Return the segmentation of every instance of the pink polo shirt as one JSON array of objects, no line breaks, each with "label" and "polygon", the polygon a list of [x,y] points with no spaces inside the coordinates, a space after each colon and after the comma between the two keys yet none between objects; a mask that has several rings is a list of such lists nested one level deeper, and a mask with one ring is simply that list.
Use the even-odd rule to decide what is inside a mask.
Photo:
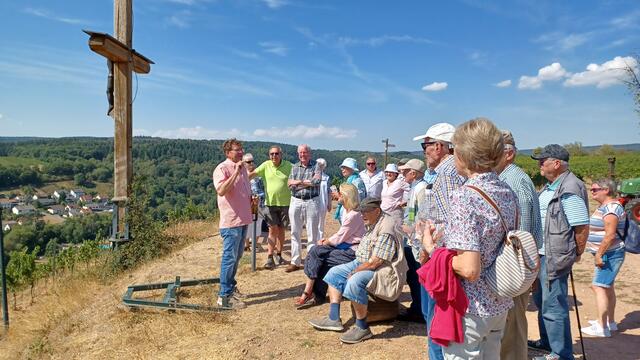
[{"label": "pink polo shirt", "polygon": [[[251,191],[246,169],[243,168],[235,181],[233,187],[229,189],[225,196],[218,196],[217,202],[220,215],[220,219],[219,228],[231,228],[250,224],[252,222],[251,207]],[[213,173],[213,179],[214,187],[218,190],[224,182],[232,176],[235,167],[235,163],[227,159],[216,167]]]}]

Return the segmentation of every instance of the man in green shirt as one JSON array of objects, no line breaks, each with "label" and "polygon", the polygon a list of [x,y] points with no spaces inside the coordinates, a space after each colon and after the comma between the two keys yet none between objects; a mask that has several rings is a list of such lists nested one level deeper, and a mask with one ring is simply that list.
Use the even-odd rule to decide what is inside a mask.
[{"label": "man in green shirt", "polygon": [[272,145],[269,150],[269,160],[264,162],[250,174],[251,177],[260,176],[263,180],[265,186],[266,202],[266,207],[263,215],[269,226],[268,255],[268,259],[264,266],[265,269],[273,269],[278,265],[287,263],[281,257],[285,234],[285,227],[289,226],[289,219],[288,214],[291,197],[291,193],[287,184],[288,178],[291,172],[292,164],[288,161],[282,159],[282,149],[276,145]]}]

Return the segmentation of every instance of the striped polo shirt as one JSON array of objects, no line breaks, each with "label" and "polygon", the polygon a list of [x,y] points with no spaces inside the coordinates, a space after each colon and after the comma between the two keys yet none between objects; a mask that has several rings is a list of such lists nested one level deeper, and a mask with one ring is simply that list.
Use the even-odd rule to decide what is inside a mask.
[{"label": "striped polo shirt", "polygon": [[595,210],[590,219],[590,227],[589,236],[587,242],[587,250],[593,253],[597,252],[602,241],[604,239],[605,233],[604,216],[613,215],[617,217],[618,221],[615,238],[613,242],[607,250],[613,250],[618,248],[624,246],[621,238],[619,234],[623,234],[625,226],[626,220],[625,212],[623,207],[619,202],[616,201],[604,204]]},{"label": "striped polo shirt", "polygon": [[[570,226],[572,227],[589,224],[589,217],[588,210],[583,199],[579,195],[568,193],[561,196],[561,202],[563,211]],[[556,191],[559,184],[560,179],[556,179],[553,183],[545,185],[539,195],[539,201],[543,234],[544,235],[545,224],[548,206]],[[539,255],[545,255],[544,241],[539,251]]]}]

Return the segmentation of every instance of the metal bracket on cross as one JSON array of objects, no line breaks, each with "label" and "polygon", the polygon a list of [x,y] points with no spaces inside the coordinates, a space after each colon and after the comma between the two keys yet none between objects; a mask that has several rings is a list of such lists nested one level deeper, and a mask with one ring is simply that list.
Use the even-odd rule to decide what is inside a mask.
[{"label": "metal bracket on cross", "polygon": [[[196,279],[185,281],[181,281],[177,275],[175,281],[162,283],[133,285],[129,286],[123,297],[122,302],[129,307],[134,308],[152,308],[168,310],[180,310],[195,311],[214,312],[228,309],[218,307],[213,307],[204,305],[180,303],[178,296],[178,290],[182,287],[187,287],[210,284],[215,284],[220,282],[219,278]],[[135,292],[149,291],[161,289],[166,289],[166,293],[161,301],[154,301],[137,299],[133,298]]]}]

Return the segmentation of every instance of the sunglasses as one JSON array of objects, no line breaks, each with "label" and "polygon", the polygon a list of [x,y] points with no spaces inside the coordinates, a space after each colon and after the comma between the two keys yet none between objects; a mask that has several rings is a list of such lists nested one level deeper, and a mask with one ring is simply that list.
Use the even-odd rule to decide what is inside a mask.
[{"label": "sunglasses", "polygon": [[592,192],[596,192],[604,190],[608,190],[605,188],[591,188],[590,191]]},{"label": "sunglasses", "polygon": [[376,165],[376,163],[374,162],[368,162],[365,164],[369,166],[370,165]]},{"label": "sunglasses", "polygon": [[273,153],[269,153],[269,156],[277,156],[281,154],[279,152],[275,152]]},{"label": "sunglasses", "polygon": [[252,160],[248,161],[244,161],[246,162],[244,163],[251,164],[255,162]]},{"label": "sunglasses", "polygon": [[427,150],[425,149],[430,145],[432,145],[436,143],[437,142],[425,142],[421,143],[421,146],[423,150]]}]

